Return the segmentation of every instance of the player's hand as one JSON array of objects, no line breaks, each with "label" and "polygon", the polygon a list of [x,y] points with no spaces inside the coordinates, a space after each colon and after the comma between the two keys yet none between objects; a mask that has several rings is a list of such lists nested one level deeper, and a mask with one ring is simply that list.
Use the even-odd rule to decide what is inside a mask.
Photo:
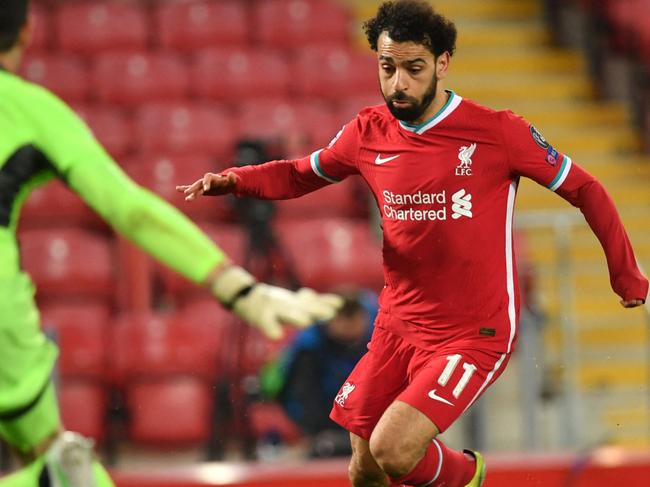
[{"label": "player's hand", "polygon": [[282,288],[258,282],[245,270],[238,266],[230,265],[219,272],[212,282],[211,287],[212,292],[222,304],[232,309],[234,313],[254,327],[258,328],[266,337],[277,340],[283,336],[282,323],[301,328],[306,327],[320,320],[329,320],[334,317],[343,304],[342,297],[331,294],[320,294],[306,287],[296,292]]},{"label": "player's hand", "polygon": [[176,186],[176,190],[185,194],[185,201],[191,201],[200,195],[212,196],[228,194],[234,192],[237,182],[237,176],[233,173],[222,174],[206,173],[202,178],[189,185],[182,185]]},{"label": "player's hand", "polygon": [[639,299],[633,299],[631,300],[621,300],[620,303],[623,307],[628,308],[632,308],[636,307],[641,306],[645,304],[645,300]]}]

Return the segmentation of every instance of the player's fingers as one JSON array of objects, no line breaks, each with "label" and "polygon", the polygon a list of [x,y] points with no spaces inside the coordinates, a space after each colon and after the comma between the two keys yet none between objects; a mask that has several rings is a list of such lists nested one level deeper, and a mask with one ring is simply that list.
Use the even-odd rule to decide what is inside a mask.
[{"label": "player's fingers", "polygon": [[204,194],[212,196],[219,195],[223,195],[232,192],[236,186],[237,180],[237,176],[233,173],[228,173],[226,174],[212,174],[210,178],[210,187],[206,190],[204,190]]},{"label": "player's fingers", "polygon": [[212,185],[218,185],[218,182],[219,176],[215,174],[211,173],[206,173],[202,179],[202,188],[203,192],[207,192],[208,191],[215,186]]},{"label": "player's fingers", "polygon": [[202,179],[200,179],[188,186],[185,186],[184,192],[186,196],[189,196],[201,190],[202,186]]},{"label": "player's fingers", "polygon": [[644,304],[644,300],[636,299],[632,299],[634,300],[621,300],[620,302],[623,307],[628,308],[632,308],[640,306]]},{"label": "player's fingers", "polygon": [[278,340],[283,337],[284,333],[283,329],[280,323],[276,317],[270,316],[262,322],[259,326],[260,331],[268,338],[272,340]]},{"label": "player's fingers", "polygon": [[283,310],[279,315],[280,320],[284,323],[300,328],[304,328],[312,324],[314,320],[310,313],[306,309],[302,309],[297,306],[295,307],[289,307]]},{"label": "player's fingers", "polygon": [[198,195],[199,196],[203,194],[202,184],[199,188],[187,193],[187,195],[185,199],[187,201],[191,201],[195,199]]}]

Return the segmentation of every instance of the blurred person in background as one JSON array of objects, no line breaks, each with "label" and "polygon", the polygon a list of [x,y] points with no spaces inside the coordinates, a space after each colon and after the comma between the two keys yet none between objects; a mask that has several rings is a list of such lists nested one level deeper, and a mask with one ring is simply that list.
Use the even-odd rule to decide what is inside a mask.
[{"label": "blurred person in background", "polygon": [[367,346],[372,334],[373,322],[377,312],[377,296],[369,291],[348,291],[338,292],[344,299],[344,304],[338,314],[331,320],[319,323],[299,333],[276,362],[265,368],[262,377],[262,386],[266,394],[279,402],[287,414],[300,428],[309,441],[309,457],[345,456],[351,453],[348,433],[329,418],[329,412],[342,383],[367,351]]},{"label": "blurred person in background", "polygon": [[80,435],[65,431],[60,419],[51,374],[58,354],[57,347],[41,333],[32,280],[21,270],[18,245],[15,234],[21,205],[35,186],[54,177],[61,179],[116,230],[156,258],[198,285],[206,286],[218,301],[270,338],[282,336],[281,322],[303,327],[318,319],[328,319],[335,314],[341,298],[330,295],[320,295],[308,289],[295,292],[259,283],[245,270],[232,264],[219,248],[180,212],[131,181],[107,154],[84,124],[69,107],[48,91],[23,80],[16,74],[31,33],[27,0],[3,0],[0,4],[0,176],[0,358],[0,435],[27,466],[22,470],[0,481],[2,487],[47,485],[77,487],[113,485],[103,468],[93,460],[92,443]]},{"label": "blurred person in background", "polygon": [[504,371],[516,343],[520,301],[512,230],[515,196],[521,176],[533,179],[578,207],[605,250],[612,287],[626,309],[644,304],[649,282],[641,273],[616,208],[602,185],[564,154],[556,150],[531,124],[509,111],[495,111],[468,100],[444,88],[458,33],[453,23],[435,12],[429,3],[421,0],[384,1],[374,18],[364,24],[370,47],[377,53],[379,81],[386,105],[365,108],[339,132],[329,146],[306,157],[226,170],[219,174],[208,173],[192,184],[178,187],[190,201],[201,195],[231,194],[269,199],[286,199],[300,196],[353,175],[360,175],[372,190],[382,215],[385,284],[380,297],[380,309],[368,351],[340,389],[330,417],[350,432],[353,452],[349,472],[353,486],[424,485],[435,487],[480,487],[485,479],[485,463],[479,452],[450,450],[437,436],[457,420]]},{"label": "blurred person in background", "polygon": [[[277,209],[272,201],[247,198],[236,198],[233,203],[235,212],[247,235],[248,239],[244,263],[246,267],[259,279],[297,288],[299,284],[289,258],[277,238],[273,225]],[[240,167],[259,164],[269,160],[269,145],[260,140],[243,139],[237,142],[234,159],[235,165]]]}]

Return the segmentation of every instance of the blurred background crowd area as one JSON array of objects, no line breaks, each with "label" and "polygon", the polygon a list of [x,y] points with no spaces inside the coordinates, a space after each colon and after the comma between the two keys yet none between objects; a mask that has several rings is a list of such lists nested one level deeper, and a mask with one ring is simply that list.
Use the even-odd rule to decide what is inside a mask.
[{"label": "blurred background crowd area", "polygon": [[[305,285],[321,290],[343,290],[362,303],[369,323],[383,282],[380,233],[375,206],[360,180],[352,178],[297,200],[271,203],[217,197],[187,205],[173,187],[230,166],[303,156],[324,145],[364,106],[381,103],[374,58],[363,40],[360,23],[373,15],[379,2],[371,0],[35,0],[35,38],[21,72],[26,78],[49,88],[73,106],[127,173],[189,215],[238,263],[249,267],[259,278],[291,287]],[[44,326],[61,347],[57,385],[66,426],[96,439],[101,453],[113,464],[161,451],[168,459],[273,458],[287,454],[318,456],[344,452],[337,441],[325,435],[321,446],[279,398],[278,372],[291,350],[315,338],[289,332],[284,340],[273,344],[235,320],[204,293],[147,258],[116,236],[59,182],[37,189],[24,206],[19,230],[25,266],[36,281]],[[496,450],[586,448],[602,443],[650,447],[650,341],[645,310],[622,311],[609,286],[604,254],[577,211],[549,191],[523,181],[518,201],[517,244],[524,299],[520,351],[505,375],[468,417],[447,433],[451,444]],[[462,96],[499,109],[508,107],[531,120],[551,143],[601,179],[615,198],[642,265],[650,269],[650,160],[644,152],[650,140],[650,0],[440,0],[434,6],[458,25],[459,37],[448,86]]]}]

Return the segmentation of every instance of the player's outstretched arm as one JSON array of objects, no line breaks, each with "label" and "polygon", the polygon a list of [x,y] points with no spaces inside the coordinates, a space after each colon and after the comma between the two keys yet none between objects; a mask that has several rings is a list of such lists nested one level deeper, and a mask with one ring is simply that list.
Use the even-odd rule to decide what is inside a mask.
[{"label": "player's outstretched arm", "polygon": [[351,175],[359,174],[358,163],[360,146],[358,139],[361,124],[358,117],[343,128],[326,148],[314,152],[307,157],[291,160],[279,160],[267,162],[263,164],[229,168],[218,174],[207,173],[201,178],[190,184],[176,186],[177,191],[184,193],[186,200],[191,201],[202,195],[209,196],[231,193],[241,196],[272,200],[296,198],[332,183],[337,183]]},{"label": "player's outstretched arm", "polygon": [[296,198],[337,181],[331,178],[324,178],[314,171],[311,162],[312,156],[301,159],[269,161],[263,164],[229,168],[217,174],[207,173],[202,177],[190,184],[176,186],[176,190],[185,194],[186,200],[190,201],[194,200],[199,196],[206,196],[221,195],[231,193],[239,197],[249,197],[272,200]]},{"label": "player's outstretched arm", "polygon": [[649,284],[647,277],[643,275],[637,263],[629,238],[613,201],[601,183],[577,165],[574,165],[565,182],[557,191],[559,195],[581,210],[587,222],[603,247],[607,260],[612,288],[621,297],[620,304],[626,308],[632,308],[643,305],[647,298]]}]

